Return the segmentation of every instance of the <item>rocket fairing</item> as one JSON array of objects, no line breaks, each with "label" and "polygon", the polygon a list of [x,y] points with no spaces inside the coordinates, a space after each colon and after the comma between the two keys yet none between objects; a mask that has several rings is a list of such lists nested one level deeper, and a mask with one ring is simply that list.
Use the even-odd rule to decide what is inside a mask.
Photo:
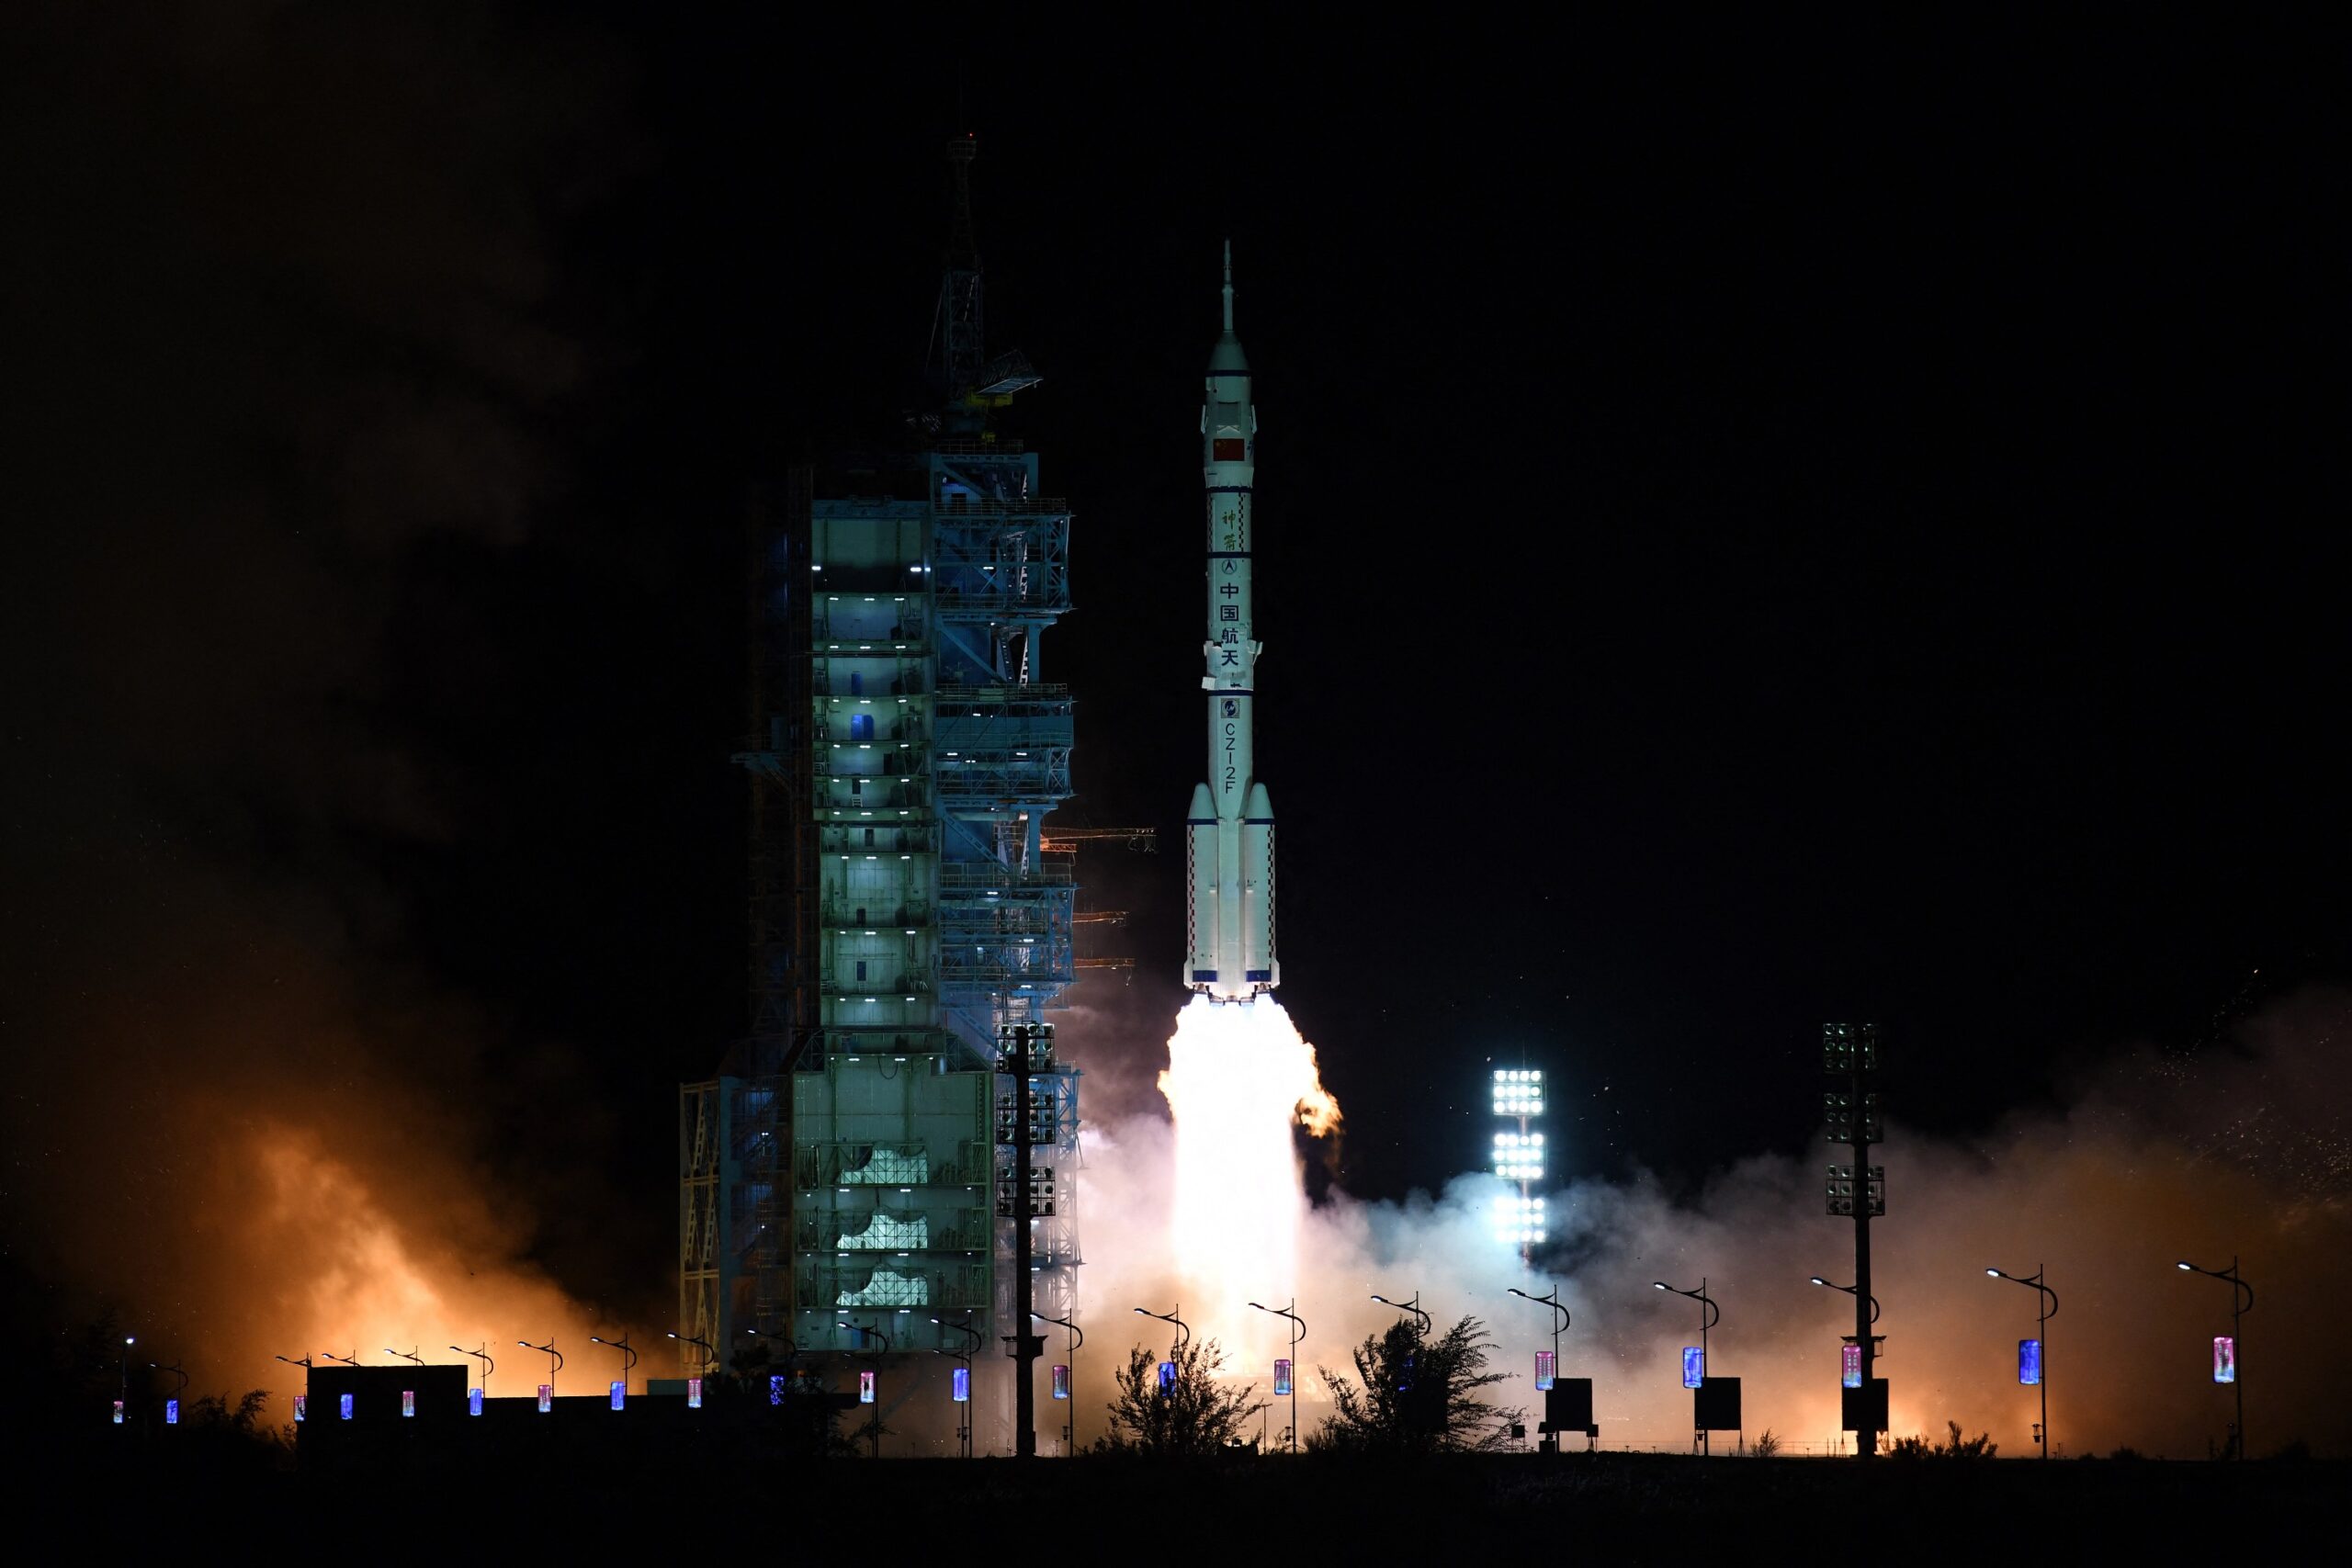
[{"label": "rocket fairing", "polygon": [[1272,808],[1265,786],[1254,776],[1252,703],[1260,644],[1253,639],[1250,537],[1256,423],[1249,367],[1233,325],[1230,242],[1226,244],[1222,332],[1208,363],[1202,427],[1208,535],[1204,692],[1208,708],[1209,777],[1193,791],[1187,819],[1189,959],[1184,972],[1187,987],[1216,1002],[1245,1002],[1280,984],[1274,951],[1274,839]]}]

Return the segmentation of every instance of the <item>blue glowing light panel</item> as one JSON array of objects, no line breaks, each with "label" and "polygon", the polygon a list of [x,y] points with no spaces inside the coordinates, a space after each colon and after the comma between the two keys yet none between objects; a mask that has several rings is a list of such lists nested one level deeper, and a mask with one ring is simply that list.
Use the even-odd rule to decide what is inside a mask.
[{"label": "blue glowing light panel", "polygon": [[1052,1367],[1052,1398],[1056,1400],[1068,1400],[1070,1396],[1069,1366],[1057,1364]]},{"label": "blue glowing light panel", "polygon": [[401,1396],[401,1414],[404,1418],[413,1418],[415,1413],[415,1396],[413,1391],[403,1390]]},{"label": "blue glowing light panel", "polygon": [[1682,1385],[1690,1389],[1699,1388],[1705,1379],[1703,1348],[1685,1347],[1682,1350]]},{"label": "blue glowing light panel", "polygon": [[175,1398],[167,1401],[165,1407],[165,1421],[167,1425],[177,1425],[179,1417],[179,1401]]},{"label": "blue glowing light panel", "polygon": [[1862,1384],[1862,1365],[1861,1348],[1856,1344],[1842,1346],[1841,1355],[1842,1370],[1842,1387],[1858,1390]]},{"label": "blue glowing light panel", "polygon": [[769,1381],[769,1396],[771,1405],[780,1405],[784,1403],[786,1380],[782,1374],[771,1374]]},{"label": "blue glowing light panel", "polygon": [[1293,1393],[1293,1361],[1288,1359],[1277,1359],[1274,1363],[1273,1393],[1278,1396],[1287,1396]]},{"label": "blue glowing light panel", "polygon": [[1535,1353],[1535,1386],[1539,1392],[1548,1392],[1554,1388],[1556,1379],[1556,1353],[1549,1350],[1540,1350]]},{"label": "blue glowing light panel", "polygon": [[293,1403],[293,1419],[297,1422],[305,1422],[307,1418],[307,1394],[296,1394]]},{"label": "blue glowing light panel", "polygon": [[702,1407],[702,1379],[697,1377],[687,1379],[687,1408],[692,1409],[698,1409]]},{"label": "blue glowing light panel", "polygon": [[1159,1393],[1164,1397],[1172,1395],[1176,1379],[1176,1369],[1174,1361],[1163,1361],[1159,1364],[1158,1384]]},{"label": "blue glowing light panel", "polygon": [[114,1425],[122,1425],[124,1421],[124,1401],[118,1400],[113,1403],[113,1410],[112,1420]]},{"label": "blue glowing light panel", "polygon": [[537,1408],[539,1413],[551,1413],[553,1393],[552,1384],[537,1385]]},{"label": "blue glowing light panel", "polygon": [[2213,1340],[2213,1357],[2212,1380],[2216,1384],[2233,1383],[2236,1380],[2236,1362],[2234,1340],[2233,1337],[2216,1337]]},{"label": "blue glowing light panel", "polygon": [[872,1404],[876,1403],[876,1373],[869,1370],[860,1372],[859,1403],[865,1404]]},{"label": "blue glowing light panel", "polygon": [[339,1397],[339,1418],[348,1421],[354,1417],[354,1394],[345,1393]]},{"label": "blue glowing light panel", "polygon": [[624,1411],[626,1397],[626,1382],[622,1381],[615,1381],[609,1386],[610,1408],[615,1411]]},{"label": "blue glowing light panel", "polygon": [[969,1397],[969,1382],[970,1373],[968,1368],[959,1365],[954,1369],[952,1380],[952,1401],[957,1403],[968,1402]]},{"label": "blue glowing light panel", "polygon": [[2018,1381],[2021,1385],[2039,1385],[2042,1380],[2042,1344],[2038,1338],[2029,1338],[2018,1341]]},{"label": "blue glowing light panel", "polygon": [[480,1387],[468,1389],[468,1410],[469,1416],[480,1416],[482,1413],[483,1392]]}]

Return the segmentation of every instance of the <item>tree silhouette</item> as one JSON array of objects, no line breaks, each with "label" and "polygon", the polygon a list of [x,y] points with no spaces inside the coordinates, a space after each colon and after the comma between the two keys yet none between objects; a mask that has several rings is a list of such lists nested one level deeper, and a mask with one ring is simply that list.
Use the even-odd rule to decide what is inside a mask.
[{"label": "tree silhouette", "polygon": [[1354,1381],[1326,1367],[1317,1370],[1333,1393],[1336,1407],[1310,1445],[1328,1451],[1414,1453],[1500,1451],[1511,1445],[1510,1427],[1523,1418],[1523,1410],[1492,1407],[1477,1397],[1478,1391],[1506,1380],[1507,1374],[1486,1370],[1493,1343],[1479,1318],[1465,1315],[1440,1337],[1425,1339],[1415,1322],[1400,1322],[1380,1336],[1368,1337],[1353,1350]]},{"label": "tree silhouette", "polygon": [[1255,1383],[1236,1390],[1218,1382],[1225,1359],[1216,1340],[1179,1345],[1168,1358],[1174,1367],[1173,1382],[1163,1393],[1158,1357],[1147,1348],[1133,1348],[1127,1365],[1114,1376],[1116,1395],[1109,1404],[1110,1431],[1096,1446],[1097,1451],[1182,1456],[1219,1453],[1240,1442],[1243,1427],[1268,1407],[1266,1402],[1254,1399]]}]

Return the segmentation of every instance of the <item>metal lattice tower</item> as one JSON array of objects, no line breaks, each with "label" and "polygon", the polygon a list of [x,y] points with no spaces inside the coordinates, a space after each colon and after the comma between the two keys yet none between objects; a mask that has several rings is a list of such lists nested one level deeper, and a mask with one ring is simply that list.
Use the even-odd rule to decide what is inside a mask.
[{"label": "metal lattice tower", "polygon": [[1017,1115],[996,1074],[1001,1032],[1038,1022],[1075,978],[1073,867],[1043,852],[1044,818],[1072,794],[1073,698],[1043,678],[1041,637],[1069,608],[1069,506],[1042,493],[1036,456],[987,428],[993,412],[1036,378],[1018,354],[987,359],[969,197],[970,138],[950,144],[956,198],[933,354],[942,416],[916,422],[921,446],[796,472],[784,516],[754,530],[752,743],[736,757],[753,777],[752,1033],[716,1083],[684,1086],[680,1101],[682,1323],[730,1363],[759,1336],[820,1366],[885,1343],[879,1415],[911,1397],[945,1399],[946,1352],[1012,1331],[1011,1165],[1023,1145],[1031,1156],[1035,1305],[1064,1318],[1074,1311],[1078,1073],[1057,1063],[1035,1077],[1028,1117]]}]

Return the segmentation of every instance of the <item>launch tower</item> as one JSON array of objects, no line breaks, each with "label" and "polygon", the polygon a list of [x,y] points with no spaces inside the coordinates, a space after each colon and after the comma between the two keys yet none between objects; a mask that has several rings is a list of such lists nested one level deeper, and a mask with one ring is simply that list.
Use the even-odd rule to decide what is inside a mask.
[{"label": "launch tower", "polygon": [[[1070,860],[1043,852],[1044,818],[1069,795],[1074,705],[1067,687],[1046,681],[1042,637],[1069,609],[1069,507],[1043,493],[1038,457],[990,428],[994,414],[1037,378],[1019,352],[988,356],[969,202],[970,137],[950,143],[955,212],[932,344],[933,405],[910,448],[796,472],[779,515],[755,529],[752,743],[736,758],[753,778],[752,1032],[720,1078],[681,1089],[681,1323],[691,1326],[686,1371],[703,1358],[726,1366],[752,1345],[825,1367],[888,1344],[877,1401],[886,1418],[910,1397],[938,1408],[897,1425],[920,1431],[946,1424],[951,1353],[984,1335],[983,1385],[1001,1336],[1014,1333],[1011,1180],[1017,1138],[1031,1145],[1035,1309],[1063,1318],[1074,1310],[1077,1072],[1058,1061],[1034,1080],[1029,1116],[1020,1117],[996,1060],[1001,1030],[1041,1020],[1075,977]],[[983,1443],[1012,1401],[981,1393]]]}]

